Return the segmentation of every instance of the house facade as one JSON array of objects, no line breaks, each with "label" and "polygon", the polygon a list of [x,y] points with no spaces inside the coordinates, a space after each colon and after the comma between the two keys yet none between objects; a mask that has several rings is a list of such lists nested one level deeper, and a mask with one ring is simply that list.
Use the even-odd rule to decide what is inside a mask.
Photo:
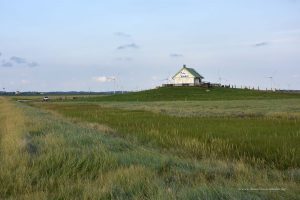
[{"label": "house facade", "polygon": [[175,86],[197,86],[201,85],[202,80],[204,77],[200,75],[197,71],[192,68],[187,68],[186,65],[183,65],[182,69],[173,76],[172,78]]}]

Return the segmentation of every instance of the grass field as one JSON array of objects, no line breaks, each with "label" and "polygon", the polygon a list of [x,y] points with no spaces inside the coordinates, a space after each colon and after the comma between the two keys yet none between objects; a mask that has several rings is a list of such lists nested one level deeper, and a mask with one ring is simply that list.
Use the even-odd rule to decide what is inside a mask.
[{"label": "grass field", "polygon": [[[151,95],[144,95],[144,92],[125,95],[118,100],[118,95],[88,98],[88,97],[43,103],[38,100],[22,103],[6,98],[0,98],[0,199],[204,199],[300,199],[300,193],[300,154],[299,150],[300,140],[300,99],[298,94],[264,93],[263,98],[260,93],[251,97],[240,95],[245,91],[237,91],[236,97],[230,88],[221,100],[208,101],[207,96],[183,93],[180,96],[176,88],[171,101],[158,101],[161,97],[153,100],[153,95],[161,91],[156,91]],[[276,191],[260,190],[243,190],[250,188],[263,189],[280,188]],[[198,100],[190,101],[181,98],[193,99],[196,95]],[[138,102],[131,95],[140,96]],[[217,100],[223,94],[218,90]],[[166,96],[171,95],[172,91],[168,89]]]},{"label": "grass field", "polygon": [[296,118],[292,119],[280,118],[246,117],[242,118],[236,117],[186,117],[170,116],[162,114],[158,114],[140,110],[123,110],[112,108],[106,108],[96,105],[79,105],[51,104],[44,105],[42,107],[56,111],[72,119],[78,119],[83,122],[97,123],[107,125],[119,133],[126,136],[132,136],[137,139],[143,144],[152,144],[161,148],[176,151],[178,150],[178,154],[184,157],[190,157],[198,159],[212,157],[227,159],[231,159],[244,160],[258,164],[257,162],[266,163],[267,165],[285,169],[291,167],[300,167],[299,149],[296,147],[300,144],[295,138],[299,137],[300,125],[300,120]]},{"label": "grass field", "polygon": [[123,94],[119,94],[107,96],[95,97],[85,97],[77,99],[80,101],[143,101],[187,101],[220,100],[240,100],[261,99],[296,98],[300,99],[300,94],[265,91],[261,91],[245,89],[218,88],[209,88],[209,89],[198,87],[164,87],[156,89],[148,90],[138,92],[134,92]]},{"label": "grass field", "polygon": [[90,104],[100,105],[106,107],[130,110],[143,110],[150,111],[156,113],[166,114],[176,116],[222,116],[222,117],[226,116],[245,117],[249,116],[282,117],[286,117],[290,118],[295,117],[299,117],[300,111],[300,98],[298,99],[279,99],[257,100],[249,100],[211,101],[204,100],[200,101],[154,101],[138,102],[134,101],[116,102],[113,101],[109,102],[87,102]]}]

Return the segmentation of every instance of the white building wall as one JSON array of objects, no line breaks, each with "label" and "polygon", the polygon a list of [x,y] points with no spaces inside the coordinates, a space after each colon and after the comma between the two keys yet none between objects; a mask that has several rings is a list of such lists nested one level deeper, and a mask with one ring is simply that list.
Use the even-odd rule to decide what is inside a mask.
[{"label": "white building wall", "polygon": [[195,85],[200,85],[200,81],[197,77],[194,81]]},{"label": "white building wall", "polygon": [[174,78],[174,84],[194,84],[194,78]]},{"label": "white building wall", "polygon": [[190,75],[190,72],[185,69],[184,69],[174,77],[174,82],[175,86],[177,84],[190,84],[194,85],[195,78],[194,77],[191,73]]}]

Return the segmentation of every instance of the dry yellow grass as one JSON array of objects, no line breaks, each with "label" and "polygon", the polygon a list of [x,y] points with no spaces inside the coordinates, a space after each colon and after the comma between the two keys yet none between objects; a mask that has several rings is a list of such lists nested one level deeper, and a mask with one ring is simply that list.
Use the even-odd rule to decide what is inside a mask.
[{"label": "dry yellow grass", "polygon": [[15,193],[22,192],[19,190],[26,190],[27,186],[25,180],[27,176],[26,171],[26,165],[28,158],[26,151],[24,151],[27,145],[24,139],[25,122],[24,119],[23,112],[12,104],[8,99],[1,97],[0,100],[0,139],[0,163],[1,161],[0,170],[0,193]]},{"label": "dry yellow grass", "polygon": [[1,148],[2,156],[12,155],[17,153],[19,147],[21,146],[22,140],[20,137],[24,128],[24,120],[23,113],[11,104],[8,99],[1,97],[0,98],[0,111],[1,109],[0,116],[0,121],[1,127],[0,131],[1,143]]}]

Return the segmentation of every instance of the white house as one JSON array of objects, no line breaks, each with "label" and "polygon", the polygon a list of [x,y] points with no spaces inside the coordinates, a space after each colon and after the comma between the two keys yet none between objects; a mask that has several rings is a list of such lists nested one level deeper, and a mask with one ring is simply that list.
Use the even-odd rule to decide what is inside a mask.
[{"label": "white house", "polygon": [[197,71],[192,68],[187,68],[186,65],[183,65],[183,68],[172,77],[175,86],[199,86],[204,78],[204,77],[200,75]]}]

